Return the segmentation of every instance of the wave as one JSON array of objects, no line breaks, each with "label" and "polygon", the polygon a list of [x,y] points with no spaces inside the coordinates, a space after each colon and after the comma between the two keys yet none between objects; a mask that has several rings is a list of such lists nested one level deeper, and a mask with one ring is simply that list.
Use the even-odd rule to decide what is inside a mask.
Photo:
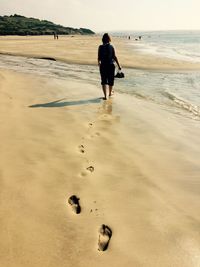
[{"label": "wave", "polygon": [[168,32],[162,31],[164,32],[151,32],[142,34],[142,42],[130,42],[134,47],[142,53],[149,54],[156,56],[161,56],[173,59],[187,61],[192,62],[200,62],[200,37],[199,32]]},{"label": "wave", "polygon": [[200,117],[200,107],[197,106],[181,98],[176,96],[176,95],[169,92],[165,92],[167,91],[163,92],[163,95],[169,99],[174,103],[176,107],[180,108],[189,112],[196,116]]}]

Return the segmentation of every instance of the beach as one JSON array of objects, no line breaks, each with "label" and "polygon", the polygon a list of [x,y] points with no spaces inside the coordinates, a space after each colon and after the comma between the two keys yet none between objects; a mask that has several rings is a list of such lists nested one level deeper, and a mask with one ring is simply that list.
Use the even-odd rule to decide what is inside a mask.
[{"label": "beach", "polygon": [[[26,61],[17,61],[14,68],[0,67],[0,90],[1,94],[0,117],[2,127],[0,133],[1,146],[0,163],[1,198],[0,211],[0,265],[6,267],[66,267],[97,267],[101,266],[130,267],[196,267],[200,266],[200,217],[198,211],[200,207],[199,166],[200,144],[199,137],[200,133],[199,114],[185,109],[180,111],[177,107],[166,106],[143,97],[130,95],[117,90],[124,81],[116,82],[116,90],[114,96],[106,101],[101,100],[102,93],[100,83],[86,78],[95,76],[96,55],[101,36],[87,37],[89,36],[60,37],[58,42],[51,37],[11,37],[0,37],[0,53],[6,55],[24,56]],[[136,52],[130,53],[128,41],[114,37],[114,43],[118,52],[118,56],[123,67],[153,71],[160,70],[171,72],[178,70],[190,72],[200,70],[200,64],[169,59],[143,55]],[[98,251],[99,228],[103,224],[108,225],[113,232],[107,251]],[[72,68],[65,76],[48,71],[53,65],[47,60],[36,60],[43,57],[51,57],[64,64],[71,64]],[[81,213],[76,215],[67,201],[73,195],[80,197]],[[25,65],[29,57],[35,58],[29,62],[35,71]],[[23,65],[27,70],[26,74],[22,69]]]},{"label": "beach", "polygon": [[[54,40],[52,36],[4,36],[0,36],[0,40],[1,44],[0,49],[0,53],[7,54],[40,58],[43,57],[49,57],[68,63],[95,65],[97,64],[97,55],[98,47],[101,42],[101,36],[95,36],[60,36],[58,40]],[[129,67],[138,69],[167,70],[200,70],[200,62],[190,62],[160,57],[155,58],[154,56],[145,54],[145,55],[137,53],[136,48],[133,52],[129,40],[122,38],[112,37],[112,41],[116,47],[117,54],[121,61],[122,67]]]}]

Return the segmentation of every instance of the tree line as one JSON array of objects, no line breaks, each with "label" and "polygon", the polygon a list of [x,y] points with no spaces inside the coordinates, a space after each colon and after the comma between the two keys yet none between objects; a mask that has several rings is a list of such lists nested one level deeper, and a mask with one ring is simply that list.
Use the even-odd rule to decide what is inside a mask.
[{"label": "tree line", "polygon": [[21,36],[30,35],[48,35],[57,34],[61,35],[78,34],[94,34],[94,32],[93,31],[89,29],[83,28],[78,29],[69,27],[65,27],[61,25],[54,24],[54,23],[46,20],[42,20],[34,18],[28,18],[20,15],[14,14],[16,15],[6,16],[0,16],[0,35],[23,35]]}]

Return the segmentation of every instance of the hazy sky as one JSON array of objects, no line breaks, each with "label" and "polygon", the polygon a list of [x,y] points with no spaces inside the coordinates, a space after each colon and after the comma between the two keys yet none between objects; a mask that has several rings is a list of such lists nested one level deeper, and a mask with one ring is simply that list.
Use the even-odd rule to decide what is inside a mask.
[{"label": "hazy sky", "polygon": [[82,27],[89,28],[97,32],[99,31],[122,30],[147,30],[194,29],[200,29],[200,0],[120,0],[72,0],[0,0],[0,15],[20,14],[28,17],[32,17],[49,20],[58,24],[79,28]]}]

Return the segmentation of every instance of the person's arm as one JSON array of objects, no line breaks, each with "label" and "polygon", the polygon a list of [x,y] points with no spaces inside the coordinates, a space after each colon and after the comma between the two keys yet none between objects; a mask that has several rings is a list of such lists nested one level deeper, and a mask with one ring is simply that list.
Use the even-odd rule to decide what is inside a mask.
[{"label": "person's arm", "polygon": [[119,69],[120,71],[121,69],[121,67],[118,60],[117,56],[116,56],[114,47],[113,46],[113,51],[114,55],[113,58],[117,64],[117,65]]}]

